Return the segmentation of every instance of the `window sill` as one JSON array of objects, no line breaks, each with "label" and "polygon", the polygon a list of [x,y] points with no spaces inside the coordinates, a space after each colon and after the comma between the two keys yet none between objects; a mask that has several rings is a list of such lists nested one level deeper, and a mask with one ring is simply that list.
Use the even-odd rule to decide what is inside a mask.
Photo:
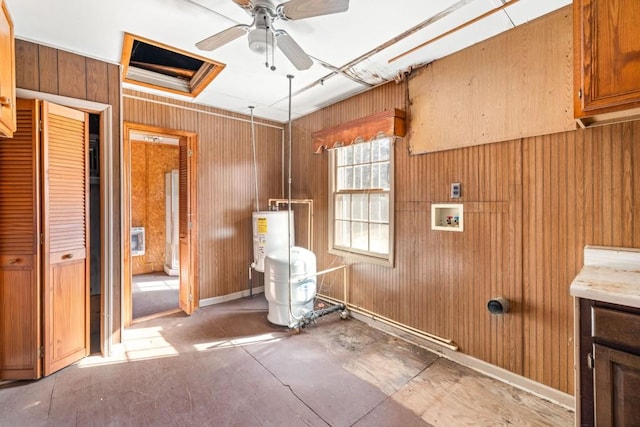
[{"label": "window sill", "polygon": [[366,263],[383,266],[383,267],[394,268],[394,262],[392,254],[387,258],[378,257],[371,255],[369,255],[353,252],[332,248],[327,251],[331,254],[342,257],[349,261],[349,263],[359,262],[362,263]]}]

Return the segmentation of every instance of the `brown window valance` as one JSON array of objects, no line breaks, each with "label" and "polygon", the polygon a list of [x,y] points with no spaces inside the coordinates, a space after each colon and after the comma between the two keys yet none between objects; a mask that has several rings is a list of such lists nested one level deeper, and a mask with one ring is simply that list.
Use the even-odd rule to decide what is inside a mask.
[{"label": "brown window valance", "polygon": [[341,146],[351,145],[359,139],[367,141],[374,139],[382,134],[388,137],[395,136],[404,137],[406,132],[405,117],[405,113],[398,109],[394,109],[385,111],[358,119],[330,128],[312,133],[313,143],[313,149],[315,153],[319,153],[326,149],[330,149]]}]

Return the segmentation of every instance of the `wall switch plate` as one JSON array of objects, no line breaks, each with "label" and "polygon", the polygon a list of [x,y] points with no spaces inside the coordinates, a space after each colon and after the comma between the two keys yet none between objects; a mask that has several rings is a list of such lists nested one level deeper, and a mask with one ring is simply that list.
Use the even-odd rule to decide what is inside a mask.
[{"label": "wall switch plate", "polygon": [[462,197],[461,196],[461,184],[459,183],[451,183],[451,193],[450,197],[453,199]]}]

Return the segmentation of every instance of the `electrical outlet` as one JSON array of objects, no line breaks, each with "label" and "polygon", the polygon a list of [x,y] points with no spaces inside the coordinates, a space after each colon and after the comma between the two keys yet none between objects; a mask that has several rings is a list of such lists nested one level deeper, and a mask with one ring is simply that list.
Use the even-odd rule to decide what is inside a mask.
[{"label": "electrical outlet", "polygon": [[461,197],[461,184],[459,183],[451,183],[451,192],[450,196],[452,199],[456,199]]}]

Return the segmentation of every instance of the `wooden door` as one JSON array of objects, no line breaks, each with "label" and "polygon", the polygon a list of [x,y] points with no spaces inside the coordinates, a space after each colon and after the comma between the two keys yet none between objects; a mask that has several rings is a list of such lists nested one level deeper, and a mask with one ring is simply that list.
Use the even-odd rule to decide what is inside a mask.
[{"label": "wooden door", "polygon": [[40,311],[39,260],[40,210],[38,194],[39,178],[38,154],[40,141],[38,132],[39,112],[36,100],[18,100],[16,105],[18,126],[13,139],[0,138],[0,379],[35,379],[41,377],[41,365],[39,356],[40,342]]},{"label": "wooden door", "polygon": [[186,314],[190,315],[194,310],[195,306],[194,283],[195,264],[192,252],[192,234],[196,232],[194,228],[195,222],[194,213],[195,207],[191,204],[195,202],[195,151],[190,138],[180,138],[179,154],[180,158],[179,163],[179,247],[180,267],[179,306]]},{"label": "wooden door", "polygon": [[89,309],[90,304],[88,250],[89,200],[87,155],[88,151],[88,122],[86,113],[46,102],[42,105],[42,155],[43,177],[42,196],[43,262],[42,266],[43,284],[43,315],[44,375],[48,375],[86,356],[90,348]]}]

